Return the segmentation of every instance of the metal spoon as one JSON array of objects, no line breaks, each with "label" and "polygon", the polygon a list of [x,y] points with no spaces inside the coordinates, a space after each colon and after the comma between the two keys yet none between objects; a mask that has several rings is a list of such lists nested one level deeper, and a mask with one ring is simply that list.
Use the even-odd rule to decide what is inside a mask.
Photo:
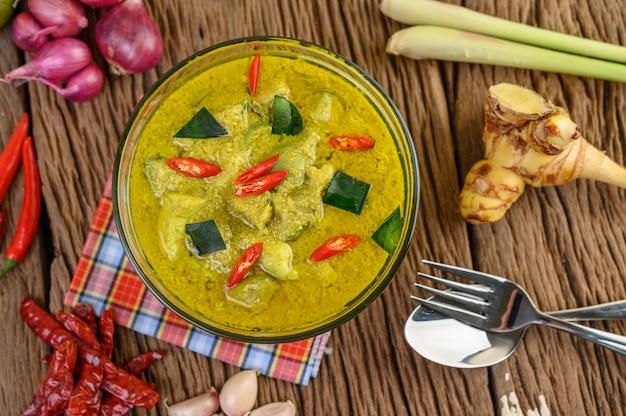
[{"label": "metal spoon", "polygon": [[[405,337],[410,346],[418,353],[429,360],[443,365],[460,368],[476,368],[494,365],[508,358],[518,346],[526,329],[511,333],[490,333],[464,324],[425,307],[418,306],[411,315],[405,325]],[[552,312],[549,314],[571,321],[622,319],[626,318],[626,300],[579,308]]]}]

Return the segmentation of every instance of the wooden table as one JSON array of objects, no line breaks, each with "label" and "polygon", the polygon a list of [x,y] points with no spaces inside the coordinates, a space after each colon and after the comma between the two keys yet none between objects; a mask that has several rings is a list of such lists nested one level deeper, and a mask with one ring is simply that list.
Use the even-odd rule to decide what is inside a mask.
[{"label": "wooden table", "polygon": [[[589,414],[621,415],[626,407],[625,357],[550,329],[531,328],[517,352],[505,362],[488,369],[463,370],[444,367],[428,361],[412,351],[403,338],[404,322],[416,305],[410,298],[422,258],[439,260],[507,276],[525,285],[541,309],[569,308],[625,298],[624,271],[626,267],[626,192],[615,187],[583,179],[559,188],[528,189],[500,223],[482,226],[469,225],[457,215],[456,201],[466,170],[481,157],[482,108],[488,86],[505,81],[527,85],[568,110],[588,140],[619,162],[625,163],[626,85],[563,75],[480,65],[417,61],[385,54],[386,38],[404,26],[381,15],[377,0],[177,0],[146,0],[146,6],[164,35],[165,51],[159,66],[144,74],[124,77],[108,76],[103,93],[88,104],[72,104],[39,83],[19,87],[0,84],[0,139],[4,144],[22,112],[29,111],[41,175],[45,207],[38,236],[23,264],[0,282],[0,309],[3,319],[0,336],[0,409],[1,415],[17,415],[27,406],[47,370],[39,361],[49,350],[31,332],[16,313],[21,296],[29,295],[53,311],[60,309],[106,179],[111,168],[119,138],[135,102],[158,77],[185,56],[220,41],[250,35],[284,35],[316,42],[352,59],[380,82],[397,104],[412,133],[420,165],[421,198],[417,228],[411,250],[395,280],[381,298],[358,317],[333,332],[318,377],[305,387],[262,377],[258,402],[292,399],[303,415],[506,414],[576,415]],[[620,0],[469,1],[459,2],[469,8],[511,20],[613,43],[625,42],[626,10]],[[164,348],[170,354],[145,374],[162,396],[176,402],[221,385],[239,369],[118,327],[115,358],[119,363],[139,352]],[[20,65],[26,58],[12,44],[9,27],[0,30],[0,74]],[[17,223],[21,202],[21,170],[2,207],[11,210],[5,248]],[[626,334],[624,322],[594,323],[599,328]],[[135,415],[166,415],[161,402],[152,411],[136,410]],[[94,46],[93,24],[82,36]],[[88,16],[93,23],[98,13],[91,10]]]}]

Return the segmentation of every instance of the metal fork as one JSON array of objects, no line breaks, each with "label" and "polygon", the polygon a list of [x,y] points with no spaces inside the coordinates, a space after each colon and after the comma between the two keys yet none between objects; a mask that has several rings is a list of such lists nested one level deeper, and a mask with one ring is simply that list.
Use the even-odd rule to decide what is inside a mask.
[{"label": "metal fork", "polygon": [[537,308],[523,287],[505,278],[455,266],[448,265],[423,259],[423,263],[432,267],[479,284],[467,284],[418,272],[419,276],[441,284],[453,290],[442,290],[416,283],[414,285],[434,295],[432,299],[424,299],[414,296],[410,296],[427,307],[471,326],[491,332],[511,332],[534,324],[547,326],[558,329],[605,347],[616,352],[626,355],[626,337],[560,319],[542,312]]}]

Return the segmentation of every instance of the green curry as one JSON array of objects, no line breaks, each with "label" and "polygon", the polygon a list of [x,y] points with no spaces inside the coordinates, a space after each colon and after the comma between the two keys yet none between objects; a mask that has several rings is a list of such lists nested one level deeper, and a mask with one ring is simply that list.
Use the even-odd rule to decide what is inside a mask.
[{"label": "green curry", "polygon": [[[129,200],[134,230],[144,254],[166,288],[192,309],[215,321],[241,329],[272,331],[296,328],[326,319],[349,303],[371,284],[389,257],[388,248],[372,237],[403,202],[405,185],[397,150],[382,118],[363,95],[352,85],[337,74],[300,58],[262,54],[257,92],[253,97],[248,88],[248,72],[253,56],[245,56],[213,67],[185,81],[169,96],[164,98],[143,131],[132,163],[129,187]],[[272,170],[287,170],[287,175],[277,186],[260,194],[241,198],[234,197],[234,182],[240,173],[276,154],[281,155]],[[335,206],[326,194],[337,173],[367,185],[368,190],[359,213]],[[167,160],[174,156],[206,161],[222,169],[218,174],[205,178],[187,177],[168,166]],[[355,248],[321,261],[310,261],[311,253],[331,238],[348,234],[358,235],[362,240]],[[231,290],[225,284],[242,253],[259,241],[263,243],[263,251],[242,281]],[[223,131],[209,138],[192,137],[183,130],[200,113],[210,115]],[[329,145],[329,139],[338,136],[372,137],[376,145],[366,150],[344,151]],[[299,129],[285,132],[275,131],[282,122],[276,112],[279,98],[293,106],[291,114],[301,117]],[[219,240],[199,246],[193,237]]]}]

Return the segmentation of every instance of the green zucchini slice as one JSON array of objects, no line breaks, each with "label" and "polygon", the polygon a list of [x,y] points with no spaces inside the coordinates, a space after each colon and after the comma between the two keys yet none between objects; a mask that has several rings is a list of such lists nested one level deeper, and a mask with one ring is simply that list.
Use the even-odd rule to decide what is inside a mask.
[{"label": "green zucchini slice", "polygon": [[202,255],[226,249],[225,243],[214,220],[208,220],[202,222],[186,224],[185,231],[190,237],[199,255]]},{"label": "green zucchini slice", "polygon": [[225,129],[204,106],[173,136],[177,138],[213,138],[227,135],[228,133]]},{"label": "green zucchini slice", "polygon": [[359,215],[362,210],[371,185],[348,175],[338,170],[331,180],[324,197],[323,202],[327,204]]}]

